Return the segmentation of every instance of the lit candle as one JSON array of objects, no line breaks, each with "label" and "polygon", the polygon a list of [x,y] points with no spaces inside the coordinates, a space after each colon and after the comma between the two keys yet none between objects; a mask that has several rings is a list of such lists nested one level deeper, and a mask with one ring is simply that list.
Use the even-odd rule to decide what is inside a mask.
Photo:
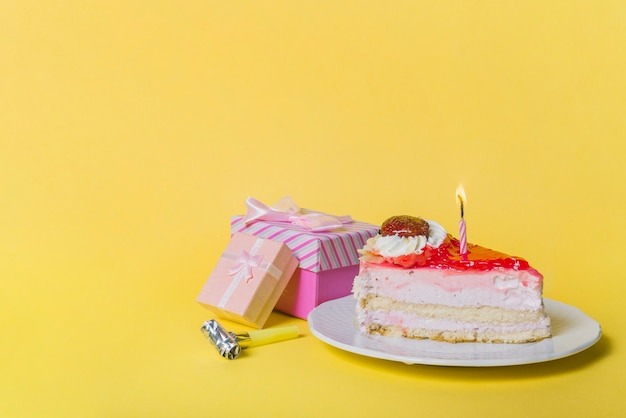
[{"label": "lit candle", "polygon": [[464,219],[464,207],[467,201],[463,186],[459,185],[457,188],[456,193],[457,202],[460,207],[460,212],[461,218],[459,222],[459,228],[460,242],[459,251],[461,255],[467,255],[467,244],[466,223]]}]

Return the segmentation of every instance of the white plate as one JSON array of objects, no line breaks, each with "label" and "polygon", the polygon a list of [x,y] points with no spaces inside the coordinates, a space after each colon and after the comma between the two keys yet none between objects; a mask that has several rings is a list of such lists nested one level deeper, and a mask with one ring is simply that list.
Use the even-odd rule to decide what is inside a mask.
[{"label": "white plate", "polygon": [[309,328],[317,338],[335,347],[354,353],[370,357],[414,364],[479,367],[520,365],[554,360],[572,355],[587,349],[600,339],[601,333],[600,325],[577,308],[548,299],[544,299],[546,310],[551,319],[553,337],[539,342],[519,344],[451,343],[426,340],[417,340],[361,334],[354,323],[356,301],[351,295],[343,298],[325,302],[309,313],[308,320]]}]

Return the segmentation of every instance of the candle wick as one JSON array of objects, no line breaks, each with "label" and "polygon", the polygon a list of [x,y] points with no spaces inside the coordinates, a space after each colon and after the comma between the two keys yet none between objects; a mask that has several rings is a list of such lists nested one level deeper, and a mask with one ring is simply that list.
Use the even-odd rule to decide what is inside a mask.
[{"label": "candle wick", "polygon": [[460,209],[461,217],[463,220],[464,216],[464,205],[463,200],[460,195],[457,195],[457,198],[459,199],[460,205]]}]

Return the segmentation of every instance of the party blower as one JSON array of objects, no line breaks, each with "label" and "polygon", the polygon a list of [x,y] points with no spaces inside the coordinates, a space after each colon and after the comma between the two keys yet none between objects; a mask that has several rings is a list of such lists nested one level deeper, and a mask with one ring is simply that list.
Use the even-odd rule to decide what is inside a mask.
[{"label": "party blower", "polygon": [[297,326],[293,326],[250,331],[246,333],[236,334],[226,330],[214,319],[204,322],[200,330],[213,344],[221,355],[229,360],[236,359],[240,354],[242,349],[245,348],[291,339],[298,337],[299,333]]}]

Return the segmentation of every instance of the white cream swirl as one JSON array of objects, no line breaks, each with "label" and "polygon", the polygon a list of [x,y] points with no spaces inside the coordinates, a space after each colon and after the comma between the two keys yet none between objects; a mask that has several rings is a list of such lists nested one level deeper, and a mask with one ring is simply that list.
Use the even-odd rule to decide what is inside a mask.
[{"label": "white cream swirl", "polygon": [[429,235],[427,243],[430,246],[434,248],[438,248],[443,242],[447,236],[447,231],[439,224],[430,220],[426,220],[429,224]]},{"label": "white cream swirl", "polygon": [[376,253],[384,257],[397,257],[403,255],[414,253],[419,254],[423,252],[423,248],[426,246],[427,238],[421,235],[419,236],[401,237],[396,235],[382,236],[374,237],[373,250]]},{"label": "white cream swirl", "polygon": [[429,228],[429,236],[420,236],[402,237],[395,235],[384,236],[378,235],[367,240],[366,245],[359,252],[363,255],[362,259],[371,262],[382,262],[382,258],[393,257],[397,257],[410,254],[421,254],[426,245],[435,248],[439,247],[443,242],[447,235],[447,233],[443,227],[434,221],[428,220]]}]

